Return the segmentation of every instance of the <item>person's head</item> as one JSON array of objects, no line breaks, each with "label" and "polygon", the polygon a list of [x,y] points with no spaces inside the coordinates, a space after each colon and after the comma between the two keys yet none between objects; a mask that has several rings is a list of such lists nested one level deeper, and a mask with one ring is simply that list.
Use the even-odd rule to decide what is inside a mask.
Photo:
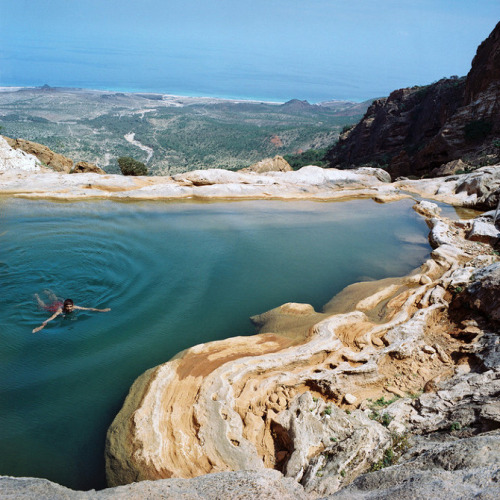
[{"label": "person's head", "polygon": [[63,304],[63,311],[66,312],[72,312],[74,307],[74,304],[72,299],[66,299]]}]

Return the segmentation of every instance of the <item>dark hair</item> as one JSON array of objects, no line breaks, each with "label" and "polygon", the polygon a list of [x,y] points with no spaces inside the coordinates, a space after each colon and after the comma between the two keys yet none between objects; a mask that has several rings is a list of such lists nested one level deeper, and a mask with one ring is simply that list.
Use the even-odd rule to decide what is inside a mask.
[{"label": "dark hair", "polygon": [[66,308],[67,305],[72,305],[74,304],[72,299],[66,299],[63,304],[63,308]]}]

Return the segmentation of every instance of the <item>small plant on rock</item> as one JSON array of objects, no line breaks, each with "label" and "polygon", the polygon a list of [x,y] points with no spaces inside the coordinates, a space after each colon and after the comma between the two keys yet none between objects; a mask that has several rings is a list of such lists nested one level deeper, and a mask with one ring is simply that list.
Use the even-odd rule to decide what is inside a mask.
[{"label": "small plant on rock", "polygon": [[395,464],[399,459],[410,447],[410,445],[407,434],[397,434],[395,433],[391,435],[392,442],[392,446],[385,450],[382,459],[374,463],[371,468],[371,471],[377,471],[384,468]]}]

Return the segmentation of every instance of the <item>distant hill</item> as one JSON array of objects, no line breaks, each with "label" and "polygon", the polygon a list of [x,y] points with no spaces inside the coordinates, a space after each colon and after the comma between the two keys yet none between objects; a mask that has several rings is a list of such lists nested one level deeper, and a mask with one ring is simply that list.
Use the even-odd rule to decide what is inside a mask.
[{"label": "distant hill", "polygon": [[50,149],[71,158],[77,158],[95,164],[111,173],[119,171],[116,159],[121,156],[129,156],[146,163],[152,174],[171,174],[194,169],[216,167],[234,169],[246,167],[264,158],[295,153],[310,149],[324,148],[336,141],[343,126],[357,122],[365,112],[354,103],[340,103],[336,106],[312,104],[295,99],[283,104],[206,98],[178,97],[153,93],[130,93],[61,88],[45,85],[37,88],[27,88],[10,92],[0,92],[0,119],[1,133],[15,138],[19,137],[47,145]]},{"label": "distant hill", "polygon": [[460,158],[466,162],[466,168],[472,169],[479,166],[500,162],[500,22],[488,38],[479,47],[467,77],[443,79],[430,85],[396,90],[386,98],[375,100],[368,109],[364,117],[355,127],[341,135],[339,142],[329,150],[327,157],[330,167],[350,168],[364,164],[383,166],[394,177],[405,175],[421,176],[438,174],[442,165]]}]

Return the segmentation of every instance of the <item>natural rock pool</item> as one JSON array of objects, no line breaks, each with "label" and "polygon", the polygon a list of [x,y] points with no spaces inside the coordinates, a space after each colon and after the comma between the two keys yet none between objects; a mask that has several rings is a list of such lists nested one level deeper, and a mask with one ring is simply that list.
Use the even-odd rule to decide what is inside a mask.
[{"label": "natural rock pool", "polygon": [[[201,342],[254,333],[249,317],[288,302],[310,302],[317,310],[342,288],[353,282],[406,274],[421,263],[429,252],[426,222],[412,210],[412,200],[383,205],[366,200],[323,203],[307,202],[252,201],[205,203],[116,203],[104,201],[73,203],[56,203],[6,198],[0,201],[0,411],[0,475],[44,477],[75,489],[104,488],[104,435],[135,378],[147,369],[165,361],[183,349]],[[51,314],[39,309],[33,295],[37,293],[43,298],[45,288],[82,306],[112,309],[108,313],[78,311],[64,318],[57,318],[35,335],[31,331]]]}]

